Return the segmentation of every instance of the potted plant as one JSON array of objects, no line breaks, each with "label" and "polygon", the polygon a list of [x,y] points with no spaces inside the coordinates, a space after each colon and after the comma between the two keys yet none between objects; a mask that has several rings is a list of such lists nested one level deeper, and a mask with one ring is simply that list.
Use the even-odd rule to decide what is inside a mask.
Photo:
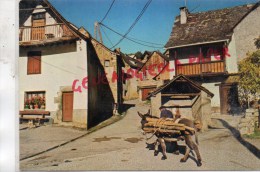
[{"label": "potted plant", "polygon": [[23,108],[28,109],[29,109],[30,105],[29,107],[29,100],[27,98],[25,101],[25,107]]},{"label": "potted plant", "polygon": [[33,100],[34,102],[33,98],[31,99],[29,99],[29,109],[33,109]]},{"label": "potted plant", "polygon": [[45,109],[45,97],[42,98],[41,96],[39,101],[40,107],[41,109]]},{"label": "potted plant", "polygon": [[38,109],[39,105],[38,107],[39,102],[39,98],[36,96],[35,95],[33,103],[34,105],[34,109]]}]

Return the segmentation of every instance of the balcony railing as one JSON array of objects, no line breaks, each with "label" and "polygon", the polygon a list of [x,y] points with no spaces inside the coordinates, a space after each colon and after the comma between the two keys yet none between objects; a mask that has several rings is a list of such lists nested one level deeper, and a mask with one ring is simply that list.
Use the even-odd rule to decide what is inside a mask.
[{"label": "balcony railing", "polygon": [[225,71],[225,65],[223,60],[221,61],[215,61],[199,63],[185,64],[178,64],[177,67],[176,74],[191,75],[205,75],[209,74],[224,73]]},{"label": "balcony railing", "polygon": [[74,35],[69,31],[69,30],[66,25],[62,24],[52,24],[54,25],[49,25],[33,27],[29,26],[21,27],[19,29],[19,41],[24,42],[40,40],[51,39],[55,38],[70,37]]}]

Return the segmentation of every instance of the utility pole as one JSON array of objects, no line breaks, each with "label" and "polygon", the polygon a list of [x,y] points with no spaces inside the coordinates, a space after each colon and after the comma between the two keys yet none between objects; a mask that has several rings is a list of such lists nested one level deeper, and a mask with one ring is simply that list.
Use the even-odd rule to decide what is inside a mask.
[{"label": "utility pole", "polygon": [[99,40],[100,38],[99,42],[102,44],[103,44],[102,35],[101,36],[100,26],[98,22],[95,22],[94,25],[94,31],[95,39],[98,40],[97,37],[97,31],[99,35]]}]

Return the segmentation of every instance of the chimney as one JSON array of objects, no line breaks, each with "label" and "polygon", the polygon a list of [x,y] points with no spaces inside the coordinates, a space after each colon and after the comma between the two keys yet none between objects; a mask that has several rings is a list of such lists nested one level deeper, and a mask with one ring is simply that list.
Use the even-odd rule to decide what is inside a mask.
[{"label": "chimney", "polygon": [[116,52],[121,53],[121,52],[120,48],[116,48],[116,50],[115,48]]},{"label": "chimney", "polygon": [[187,22],[188,13],[188,9],[185,7],[180,7],[180,23],[182,24],[186,24]]}]

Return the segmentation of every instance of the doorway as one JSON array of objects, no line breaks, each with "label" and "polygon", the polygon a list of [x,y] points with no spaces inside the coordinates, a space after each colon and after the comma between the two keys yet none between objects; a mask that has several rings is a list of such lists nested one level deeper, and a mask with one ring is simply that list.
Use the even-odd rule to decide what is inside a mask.
[{"label": "doorway", "polygon": [[63,92],[62,95],[62,121],[67,122],[72,122],[73,116],[73,92]]}]

